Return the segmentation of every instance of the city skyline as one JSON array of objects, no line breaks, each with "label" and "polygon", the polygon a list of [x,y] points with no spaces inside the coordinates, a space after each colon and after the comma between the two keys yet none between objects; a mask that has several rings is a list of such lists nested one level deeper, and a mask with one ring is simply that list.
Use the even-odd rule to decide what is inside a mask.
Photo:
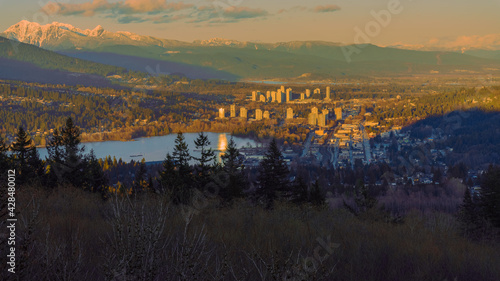
[{"label": "city skyline", "polygon": [[0,1],[1,13],[0,27],[2,31],[22,20],[37,22],[43,25],[54,22],[63,22],[82,28],[94,29],[98,24],[111,31],[125,31],[162,38],[189,41],[222,38],[242,41],[269,42],[322,40],[347,44],[356,43],[370,43],[383,46],[398,46],[410,48],[428,47],[488,47],[500,45],[500,19],[496,15],[500,7],[500,0],[482,0],[472,4],[463,0],[457,1],[446,0],[438,3],[429,1],[391,0],[364,1],[355,3],[343,1],[312,1],[305,3],[297,1],[277,2],[232,0],[208,1],[200,0],[194,1],[132,0],[114,1],[110,0],[50,1],[21,0],[14,2]]}]

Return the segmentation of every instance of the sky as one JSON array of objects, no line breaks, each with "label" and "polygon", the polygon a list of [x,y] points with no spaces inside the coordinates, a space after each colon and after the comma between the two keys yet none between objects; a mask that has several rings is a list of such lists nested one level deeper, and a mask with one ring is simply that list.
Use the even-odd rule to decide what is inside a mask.
[{"label": "sky", "polygon": [[383,46],[394,45],[424,46],[431,45],[476,44],[500,44],[500,0],[433,0],[314,0],[306,1],[290,0],[284,1],[262,0],[186,0],[182,1],[148,0],[58,0],[54,1],[42,0],[0,0],[0,31],[22,20],[34,21],[44,25],[56,21],[70,24],[81,29],[92,29],[99,24],[109,31],[129,31],[134,33],[168,39],[187,41],[221,38],[243,41],[270,42],[318,40],[344,43],[370,43]]}]

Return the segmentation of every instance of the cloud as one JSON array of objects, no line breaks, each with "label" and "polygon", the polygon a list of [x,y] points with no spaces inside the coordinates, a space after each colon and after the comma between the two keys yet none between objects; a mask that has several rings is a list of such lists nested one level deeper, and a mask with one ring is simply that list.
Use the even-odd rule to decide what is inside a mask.
[{"label": "cloud", "polygon": [[202,22],[213,23],[232,23],[237,22],[244,19],[257,18],[261,18],[270,14],[262,9],[255,9],[247,7],[241,7],[231,6],[223,9],[223,8],[212,6],[199,6],[197,11],[191,14],[190,17],[193,18],[187,22],[192,23],[198,23]]},{"label": "cloud", "polygon": [[314,12],[319,13],[333,12],[337,11],[341,9],[340,6],[336,5],[327,5],[323,6],[316,6],[313,10]]},{"label": "cloud", "polygon": [[144,22],[147,20],[145,19],[140,17],[132,16],[123,16],[118,18],[118,22],[124,24],[135,23],[139,23]]},{"label": "cloud", "polygon": [[49,14],[70,15],[74,15],[93,16],[97,13],[110,13],[120,15],[127,14],[153,13],[179,11],[189,9],[195,6],[191,4],[186,4],[182,2],[168,3],[164,0],[128,0],[110,3],[108,0],[94,0],[91,2],[86,2],[77,4],[69,3],[65,3],[49,2],[41,9]]},{"label": "cloud", "polygon": [[262,9],[253,9],[246,7],[234,7],[234,6],[228,8],[224,10],[223,15],[234,19],[255,18],[264,16],[268,15],[268,12]]},{"label": "cloud", "polygon": [[296,6],[292,7],[288,9],[282,9],[277,12],[277,14],[279,14],[291,12],[303,12],[307,10],[307,7],[303,6]]},{"label": "cloud", "polygon": [[220,7],[217,5],[202,6],[198,7],[192,4],[188,4],[181,2],[168,2],[165,0],[123,0],[116,2],[110,2],[107,0],[94,0],[78,4],[72,3],[67,3],[49,2],[41,9],[48,14],[67,15],[77,15],[89,17],[99,14],[109,18],[115,18],[118,22],[123,24],[144,22],[148,21],[157,24],[183,20],[189,17],[188,23],[197,23],[201,22],[216,23],[224,23],[237,22],[246,19],[264,17],[269,14],[267,11],[259,8],[256,9],[247,7],[235,6]]}]

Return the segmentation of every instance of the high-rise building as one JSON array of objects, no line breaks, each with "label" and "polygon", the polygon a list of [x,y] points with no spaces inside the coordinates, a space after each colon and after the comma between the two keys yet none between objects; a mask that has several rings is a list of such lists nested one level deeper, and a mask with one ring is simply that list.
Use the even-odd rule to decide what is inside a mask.
[{"label": "high-rise building", "polygon": [[317,123],[317,113],[315,113],[311,112],[310,114],[309,112],[308,119],[308,124],[311,125],[315,126]]},{"label": "high-rise building", "polygon": [[234,104],[230,105],[230,117],[234,118],[235,116],[236,118],[236,108]]},{"label": "high-rise building", "polygon": [[305,99],[305,94],[303,93],[300,94],[300,99],[303,100]]},{"label": "high-rise building", "polygon": [[269,111],[264,111],[263,114],[263,118],[265,119],[269,119],[270,118],[270,114]]},{"label": "high-rise building", "polygon": [[270,102],[271,100],[271,91],[267,91],[266,94],[266,102]]},{"label": "high-rise building", "polygon": [[292,108],[288,108],[286,112],[286,118],[289,119],[293,119],[294,115],[293,110]]},{"label": "high-rise building", "polygon": [[271,100],[272,102],[276,102],[277,100],[277,95],[276,91],[272,91],[271,94]]},{"label": "high-rise building", "polygon": [[331,97],[329,96],[331,95],[330,90],[331,90],[329,85],[328,87],[327,85],[326,90],[326,98],[324,99],[329,100],[330,100]]},{"label": "high-rise building", "polygon": [[314,94],[321,94],[321,90],[318,88],[317,87],[314,91]]},{"label": "high-rise building", "polygon": [[285,87],[283,84],[280,89],[281,89],[281,92],[285,92]]},{"label": "high-rise building", "polygon": [[285,93],[280,90],[279,89],[276,95],[276,99],[278,103],[283,103],[285,100]]},{"label": "high-rise building", "polygon": [[224,108],[220,108],[219,111],[219,117],[220,119],[224,119],[225,117],[225,115]]},{"label": "high-rise building", "polygon": [[290,88],[289,87],[286,91],[286,102],[290,102],[292,99],[292,89]]},{"label": "high-rise building", "polygon": [[261,102],[266,102],[266,97],[264,95],[260,95],[259,100]]},{"label": "high-rise building", "polygon": [[306,89],[306,98],[309,98],[311,95],[311,90],[310,89]]},{"label": "high-rise building", "polygon": [[327,109],[323,109],[322,111],[322,115],[323,113],[326,117],[326,120],[328,120],[329,110]]},{"label": "high-rise building", "polygon": [[254,91],[252,93],[252,101],[257,101],[257,93],[258,92]]},{"label": "high-rise building", "polygon": [[334,111],[335,111],[336,120],[341,120],[343,119],[342,112],[342,107],[336,107]]},{"label": "high-rise building", "polygon": [[318,108],[317,107],[313,107],[311,110],[312,113],[318,114]]},{"label": "high-rise building", "polygon": [[245,107],[241,107],[240,110],[240,118],[245,118],[246,120],[247,116],[247,109]]},{"label": "high-rise building", "polygon": [[256,109],[255,114],[255,119],[258,120],[262,120],[263,116],[262,110],[258,109]]},{"label": "high-rise building", "polygon": [[318,126],[323,127],[327,126],[326,125],[326,116],[322,113],[318,115]]}]

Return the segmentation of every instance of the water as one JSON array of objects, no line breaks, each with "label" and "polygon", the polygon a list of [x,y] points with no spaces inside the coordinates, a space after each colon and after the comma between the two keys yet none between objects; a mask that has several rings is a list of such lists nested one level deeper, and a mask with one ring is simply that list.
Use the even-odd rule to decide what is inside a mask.
[{"label": "water", "polygon": [[[161,161],[165,159],[167,153],[172,153],[175,145],[175,140],[178,134],[170,134],[168,135],[155,137],[139,138],[132,141],[114,141],[94,142],[84,143],[86,153],[93,149],[97,158],[104,158],[107,156],[115,156],[117,160],[121,157],[123,161],[129,162],[130,160],[139,161],[143,158],[148,162]],[[215,150],[218,150],[215,155],[219,158],[221,152],[225,150],[227,143],[230,138],[230,134],[226,133],[210,133],[205,133],[211,143],[210,147]],[[198,137],[198,133],[185,133],[184,136],[189,149],[190,155],[196,157],[200,157],[200,152],[195,150],[194,140]],[[256,146],[256,142],[250,139],[237,137],[233,137],[238,148],[252,146]],[[48,154],[46,148],[39,148],[38,150],[42,159],[46,158]],[[134,155],[139,155],[141,156],[130,157]]]}]

